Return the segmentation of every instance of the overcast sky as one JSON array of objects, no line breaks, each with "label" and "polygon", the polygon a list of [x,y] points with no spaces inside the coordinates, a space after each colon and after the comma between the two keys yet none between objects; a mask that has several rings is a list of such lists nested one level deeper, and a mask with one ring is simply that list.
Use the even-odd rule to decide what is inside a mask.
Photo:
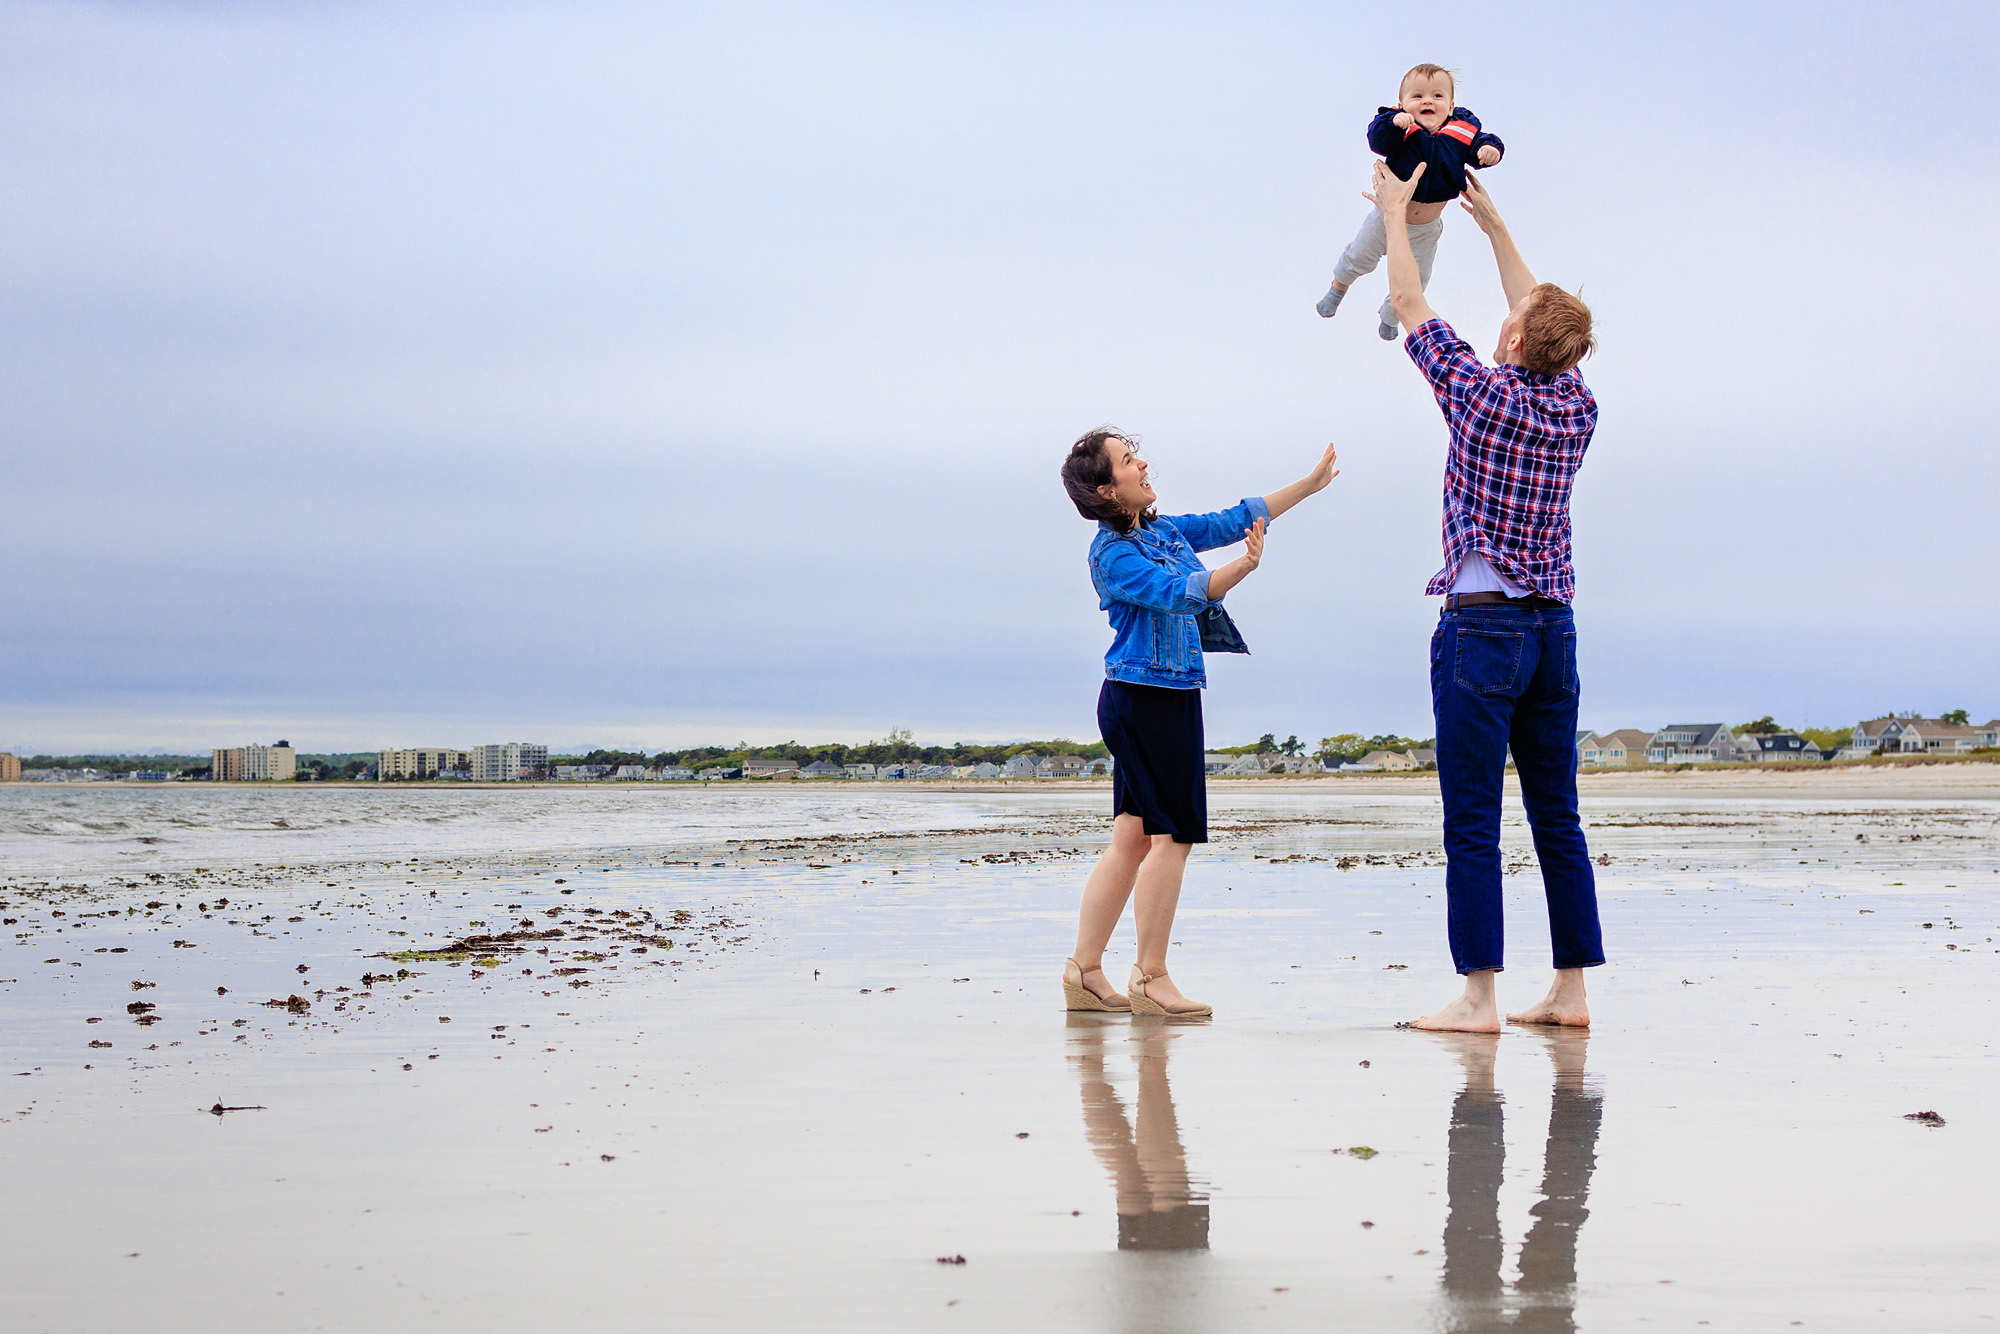
[{"label": "overcast sky", "polygon": [[[565,745],[864,739],[903,725],[927,740],[1090,737],[1107,631],[1084,566],[1090,533],[1055,481],[1069,439],[1106,420],[1143,435],[1168,512],[1215,508],[1294,480],[1335,440],[1344,475],[1273,530],[1263,567],[1229,599],[1254,656],[1210,661],[1210,739],[1431,730],[1426,671],[1445,428],[1403,351],[1375,337],[1380,271],[1328,322],[1311,309],[1366,208],[1365,122],[1420,59],[1461,71],[1460,97],[1509,147],[1487,179],[1537,276],[1584,290],[1603,342],[1585,369],[1603,416],[1574,497],[1584,726],[1754,718],[1827,726],[1900,708],[2000,714],[1994,411],[1996,169],[1987,125],[2000,26],[1990,6],[1516,6],[1484,20],[1401,6],[33,4],[0,5],[0,486],[0,750],[197,748],[284,737],[309,750],[527,739]],[[1484,352],[1503,312],[1488,247],[1454,209],[1429,300]]]}]

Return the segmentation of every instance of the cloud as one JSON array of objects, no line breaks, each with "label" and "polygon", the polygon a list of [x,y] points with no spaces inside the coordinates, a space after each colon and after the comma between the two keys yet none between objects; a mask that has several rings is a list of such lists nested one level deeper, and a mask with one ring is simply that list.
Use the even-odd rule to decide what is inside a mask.
[{"label": "cloud", "polygon": [[[1145,434],[1169,508],[1206,508],[1285,483],[1337,440],[1343,478],[1275,529],[1267,565],[1231,599],[1255,655],[1215,666],[1210,732],[1429,731],[1425,671],[1443,430],[1422,382],[1372,330],[1379,275],[1330,323],[1309,309],[1364,208],[1364,121],[1414,59],[1442,57],[1510,153],[1489,179],[1539,275],[1585,289],[1605,344],[1587,367],[1604,419],[1575,498],[1586,723],[1651,726],[1673,716],[1844,719],[1911,704],[1996,713],[1994,619],[1978,611],[1978,536],[2000,482],[1981,394],[1998,295],[1973,233],[1995,190],[1921,114],[1929,80],[1991,57],[1991,24],[1834,10],[1811,32],[1721,9],[1596,16],[1533,8],[1457,51],[1415,50],[1403,19],[1280,5],[1230,15],[1189,8],[612,7],[93,8],[21,5],[1,19],[0,144],[12,199],[0,215],[0,346],[13,380],[0,408],[11,576],[0,588],[0,746],[203,745],[260,726],[317,748],[529,734],[657,745],[706,737],[1088,734],[1105,633],[1082,567],[1087,531],[1053,483],[1066,440],[1105,419]],[[1451,217],[1430,299],[1483,348],[1501,311],[1478,233]]]}]

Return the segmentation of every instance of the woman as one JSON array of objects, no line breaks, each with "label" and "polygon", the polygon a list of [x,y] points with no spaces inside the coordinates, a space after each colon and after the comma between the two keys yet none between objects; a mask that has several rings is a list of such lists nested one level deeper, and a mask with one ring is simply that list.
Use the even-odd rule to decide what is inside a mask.
[{"label": "woman", "polygon": [[[1136,442],[1106,427],[1081,436],[1061,467],[1065,489],[1081,514],[1099,525],[1088,556],[1092,579],[1115,634],[1097,707],[1101,734],[1113,758],[1113,836],[1084,889],[1075,953],[1064,964],[1066,1008],[1197,1018],[1212,1015],[1212,1007],[1186,998],[1167,974],[1166,953],[1190,846],[1207,841],[1203,727],[1199,692],[1205,685],[1202,651],[1248,652],[1219,601],[1259,565],[1267,523],[1331,483],[1337,455],[1330,444],[1313,473],[1292,485],[1212,514],[1161,518]],[[1102,971],[1102,953],[1135,887],[1138,952],[1126,996],[1116,992]],[[1195,553],[1242,541],[1245,554],[1212,572],[1204,568]]]}]

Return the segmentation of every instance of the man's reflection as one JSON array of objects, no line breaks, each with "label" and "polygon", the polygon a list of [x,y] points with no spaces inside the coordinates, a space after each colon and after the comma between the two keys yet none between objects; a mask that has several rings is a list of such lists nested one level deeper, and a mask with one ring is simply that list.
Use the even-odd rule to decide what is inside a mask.
[{"label": "man's reflection", "polygon": [[1586,1033],[1562,1030],[1541,1034],[1553,1065],[1553,1092],[1540,1199],[1530,1212],[1535,1219],[1520,1252],[1520,1273],[1510,1295],[1501,1277],[1505,1249],[1498,1218],[1498,1197],[1504,1169],[1504,1101],[1493,1080],[1498,1037],[1467,1034],[1448,1039],[1464,1067],[1465,1083],[1452,1109],[1447,1170],[1448,1215],[1444,1234],[1443,1288],[1446,1301],[1446,1328],[1471,1334],[1508,1330],[1563,1334],[1575,1330],[1576,1244],[1583,1222],[1602,1112],[1602,1093],[1585,1085]]},{"label": "man's reflection", "polygon": [[[1111,1022],[1095,1014],[1070,1013],[1071,1059],[1077,1071],[1087,1140],[1115,1182],[1119,1249],[1139,1251],[1207,1250],[1209,1211],[1206,1193],[1191,1186],[1167,1073],[1168,1046],[1179,1035],[1165,1025],[1133,1023],[1121,1015]],[[1132,1115],[1107,1075],[1107,1047],[1115,1054],[1129,1054],[1136,1063],[1137,1084]]]}]

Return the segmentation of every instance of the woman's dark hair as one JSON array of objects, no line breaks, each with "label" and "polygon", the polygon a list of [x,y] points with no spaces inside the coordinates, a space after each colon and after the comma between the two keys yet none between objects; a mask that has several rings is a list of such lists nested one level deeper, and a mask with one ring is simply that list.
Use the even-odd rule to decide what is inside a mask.
[{"label": "woman's dark hair", "polygon": [[1136,519],[1120,505],[1102,495],[1098,488],[1114,484],[1113,466],[1106,447],[1115,440],[1136,450],[1137,440],[1107,426],[1088,431],[1072,445],[1060,471],[1067,494],[1084,518],[1105,522],[1121,533],[1128,533],[1139,523],[1149,524],[1156,518],[1156,510],[1150,507]]}]

